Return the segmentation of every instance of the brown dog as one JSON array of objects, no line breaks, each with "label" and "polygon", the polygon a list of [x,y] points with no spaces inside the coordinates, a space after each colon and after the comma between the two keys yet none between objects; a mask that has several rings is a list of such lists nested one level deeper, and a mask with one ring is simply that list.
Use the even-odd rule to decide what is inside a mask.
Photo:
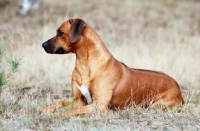
[{"label": "brown dog", "polygon": [[[176,106],[180,107],[184,102],[181,94],[180,89],[176,81],[172,78],[165,74],[161,72],[129,68],[124,64],[115,59],[107,49],[98,35],[90,26],[80,19],[70,19],[62,24],[57,30],[57,35],[42,44],[43,47],[47,53],[58,54],[62,54],[75,53],[76,57],[76,63],[75,68],[72,75],[72,86],[73,100],[75,107],[69,111],[60,113],[56,113],[56,115],[64,116],[68,116],[76,114],[81,114],[92,113],[94,109],[98,109],[101,113],[106,112],[110,109],[122,109],[126,107],[134,106],[139,105],[145,107],[149,106],[151,108],[163,106],[167,106],[169,107]],[[44,107],[40,109],[40,113],[44,113],[48,111],[53,112],[58,108],[66,105],[70,103],[66,101],[61,101],[48,106]]]}]

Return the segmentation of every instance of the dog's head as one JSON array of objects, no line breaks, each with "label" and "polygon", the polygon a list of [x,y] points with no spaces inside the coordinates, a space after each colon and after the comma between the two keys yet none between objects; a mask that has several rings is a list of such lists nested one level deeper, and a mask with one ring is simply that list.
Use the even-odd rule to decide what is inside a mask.
[{"label": "dog's head", "polygon": [[57,29],[56,36],[55,36],[52,38],[43,43],[42,45],[44,49],[47,53],[55,54],[59,54],[74,53],[74,49],[76,45],[80,40],[85,28],[86,28],[86,24],[83,20],[79,19],[71,19],[65,22]]}]

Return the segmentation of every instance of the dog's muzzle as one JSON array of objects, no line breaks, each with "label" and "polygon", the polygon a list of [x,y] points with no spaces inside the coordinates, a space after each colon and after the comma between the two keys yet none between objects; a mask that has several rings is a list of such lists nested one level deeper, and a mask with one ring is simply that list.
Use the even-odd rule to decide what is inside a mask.
[{"label": "dog's muzzle", "polygon": [[48,41],[47,41],[42,44],[42,45],[44,49],[47,53],[54,54],[64,54],[65,52],[65,50],[61,47],[56,50],[54,50],[54,48],[51,44],[50,45]]}]

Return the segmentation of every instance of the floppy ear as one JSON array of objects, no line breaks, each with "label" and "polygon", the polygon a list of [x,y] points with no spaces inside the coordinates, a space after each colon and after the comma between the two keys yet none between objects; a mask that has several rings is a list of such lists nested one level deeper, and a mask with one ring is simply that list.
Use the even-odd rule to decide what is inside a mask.
[{"label": "floppy ear", "polygon": [[79,19],[75,19],[73,20],[69,20],[69,21],[71,24],[71,28],[69,34],[69,38],[71,43],[74,43],[80,38],[81,34],[85,28],[86,26],[85,22],[83,20]]}]

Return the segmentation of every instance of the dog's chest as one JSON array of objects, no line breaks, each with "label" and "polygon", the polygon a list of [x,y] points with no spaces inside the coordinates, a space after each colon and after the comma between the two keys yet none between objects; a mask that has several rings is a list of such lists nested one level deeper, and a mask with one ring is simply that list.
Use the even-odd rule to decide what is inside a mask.
[{"label": "dog's chest", "polygon": [[75,68],[73,75],[73,79],[77,82],[79,86],[83,85],[87,87],[89,87],[90,82],[91,80],[91,76],[89,68],[86,66],[79,66]]},{"label": "dog's chest", "polygon": [[79,86],[78,87],[78,88],[83,96],[86,98],[88,104],[91,104],[93,102],[91,94],[88,88],[89,87],[87,87],[83,85]]}]

